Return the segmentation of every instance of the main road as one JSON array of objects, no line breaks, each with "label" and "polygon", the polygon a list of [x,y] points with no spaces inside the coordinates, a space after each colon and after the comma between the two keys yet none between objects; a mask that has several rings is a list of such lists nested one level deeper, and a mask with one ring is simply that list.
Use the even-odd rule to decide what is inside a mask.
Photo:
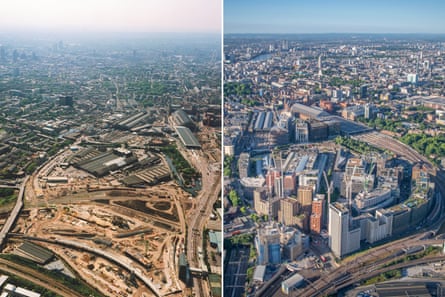
[{"label": "main road", "polygon": [[0,232],[0,246],[3,246],[4,242],[4,241],[12,226],[15,222],[22,208],[24,203],[23,200],[24,192],[26,183],[29,177],[30,176],[26,176],[21,184],[19,192],[16,203],[8,218],[5,223]]},{"label": "main road", "polygon": [[[193,213],[191,215],[188,219],[187,236],[187,256],[188,262],[191,267],[200,268],[205,270],[203,259],[203,255],[198,252],[198,247],[202,247],[203,241],[203,231],[205,224],[210,217],[213,207],[213,205],[216,201],[221,190],[221,172],[220,168],[215,168],[214,164],[210,163],[204,151],[200,150],[191,150],[189,151],[182,151],[184,157],[198,169],[202,177],[202,189],[195,199],[196,201]],[[199,278],[194,278],[194,291],[197,296],[208,296],[208,292],[207,283],[203,280]]]}]

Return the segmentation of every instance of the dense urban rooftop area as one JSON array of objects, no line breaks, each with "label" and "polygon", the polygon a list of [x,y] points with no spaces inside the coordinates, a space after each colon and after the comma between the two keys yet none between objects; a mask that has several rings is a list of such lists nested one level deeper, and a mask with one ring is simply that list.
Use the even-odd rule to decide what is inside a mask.
[{"label": "dense urban rooftop area", "polygon": [[[373,291],[384,295],[385,288],[371,286],[348,292],[352,285],[372,284],[404,274],[414,276],[414,270],[405,271],[405,266],[395,267],[396,263],[418,259],[426,270],[438,264],[430,264],[423,256],[438,253],[444,243],[440,236],[443,232],[443,168],[445,161],[443,118],[445,98],[445,40],[443,36],[390,34],[308,34],[293,35],[229,34],[224,37],[224,206],[225,210],[224,231],[226,255],[225,268],[225,294],[231,296],[243,294],[250,296],[322,296],[340,292],[354,296],[370,296]],[[370,272],[381,267],[389,268],[374,275]],[[436,282],[433,290],[440,290],[445,284]],[[390,245],[393,255],[384,253]]]}]

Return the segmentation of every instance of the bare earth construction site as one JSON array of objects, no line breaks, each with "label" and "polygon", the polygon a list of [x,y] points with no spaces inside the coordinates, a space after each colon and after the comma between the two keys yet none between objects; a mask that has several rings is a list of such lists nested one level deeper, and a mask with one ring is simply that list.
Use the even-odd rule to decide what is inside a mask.
[{"label": "bare earth construction site", "polygon": [[[150,168],[158,171],[164,182],[148,187],[127,187],[123,182],[129,180],[117,171],[99,178],[81,169],[74,168],[70,162],[76,162],[85,151],[91,154],[95,150],[74,146],[63,151],[33,174],[26,184],[25,197],[26,210],[20,217],[13,231],[13,239],[6,249],[16,254],[23,242],[31,242],[45,247],[62,259],[94,287],[105,295],[151,296],[158,295],[182,296],[186,288],[186,282],[180,281],[177,273],[180,255],[185,253],[186,218],[197,212],[197,200],[178,186],[168,165],[159,154],[153,153],[150,158],[159,158],[159,162]],[[204,158],[205,154],[194,151],[198,158]],[[214,157],[218,158],[218,149],[214,148]]]},{"label": "bare earth construction site", "polygon": [[[0,275],[5,275],[14,286],[30,290],[40,296],[218,296],[221,291],[221,177],[221,128],[219,39],[189,39],[191,44],[173,40],[166,45],[149,38],[136,41],[131,51],[121,40],[99,41],[95,51],[91,51],[88,43],[60,42],[52,49],[48,49],[46,41],[37,44],[35,58],[22,57],[10,59],[15,44],[4,46],[5,65],[0,68],[0,124]],[[19,76],[11,77],[9,71],[20,66]]]}]

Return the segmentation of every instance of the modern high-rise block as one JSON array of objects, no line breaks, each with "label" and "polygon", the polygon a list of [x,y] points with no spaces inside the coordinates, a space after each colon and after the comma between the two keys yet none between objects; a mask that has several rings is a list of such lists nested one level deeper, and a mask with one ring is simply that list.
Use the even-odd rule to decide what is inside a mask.
[{"label": "modern high-rise block", "polygon": [[311,186],[301,186],[298,188],[297,195],[297,199],[301,206],[303,210],[303,211],[311,213],[312,199],[313,191],[313,187]]},{"label": "modern high-rise block", "polygon": [[313,233],[317,233],[317,234],[321,233],[322,228],[323,228],[325,212],[324,207],[325,209],[325,202],[324,195],[319,194],[313,199],[312,204],[312,213],[310,219],[310,231]]},{"label": "modern high-rise block", "polygon": [[299,214],[300,210],[300,206],[296,198],[285,198],[280,200],[279,222],[285,225],[295,225],[297,222],[297,217]]},{"label": "modern high-rise block", "polygon": [[347,254],[360,249],[360,236],[361,231],[360,227],[356,228],[352,227],[352,224],[350,224],[350,214],[348,209],[343,205],[336,202],[329,205],[329,246],[335,256],[340,258]]},{"label": "modern high-rise block", "polygon": [[281,257],[280,234],[279,229],[273,226],[266,226],[266,227],[258,229],[258,233],[255,239],[255,244],[257,249],[258,257],[258,265],[277,264],[281,264]]}]

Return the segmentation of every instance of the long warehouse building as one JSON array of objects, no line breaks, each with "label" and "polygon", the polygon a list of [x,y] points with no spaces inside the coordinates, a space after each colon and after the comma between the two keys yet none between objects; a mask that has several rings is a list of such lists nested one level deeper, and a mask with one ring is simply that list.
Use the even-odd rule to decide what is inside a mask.
[{"label": "long warehouse building", "polygon": [[177,133],[182,143],[186,148],[190,148],[191,149],[196,148],[200,149],[201,147],[200,143],[199,142],[188,127],[178,126],[176,127],[175,128]]}]

